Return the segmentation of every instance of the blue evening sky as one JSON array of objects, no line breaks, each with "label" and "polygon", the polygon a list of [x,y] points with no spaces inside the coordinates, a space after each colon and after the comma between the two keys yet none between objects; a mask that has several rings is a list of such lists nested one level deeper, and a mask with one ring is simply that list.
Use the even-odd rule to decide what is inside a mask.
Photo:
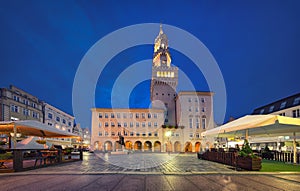
[{"label": "blue evening sky", "polygon": [[[163,23],[178,27],[192,34],[205,44],[216,60],[224,78],[227,94],[227,107],[225,121],[231,116],[238,117],[251,113],[253,109],[284,97],[300,92],[299,80],[300,62],[299,52],[300,48],[300,1],[289,1],[275,0],[263,1],[259,0],[239,1],[148,1],[98,1],[38,0],[0,0],[0,21],[1,27],[0,34],[0,87],[7,87],[12,84],[28,92],[66,112],[72,115],[72,89],[74,77],[81,60],[85,54],[96,42],[109,33],[126,26],[143,23]],[[132,64],[145,59],[152,59],[153,46],[146,45],[130,48],[120,53],[111,60],[99,78],[96,93],[96,107],[110,107],[110,92],[115,80],[122,71]],[[172,62],[183,70],[195,84],[197,91],[209,91],[207,83],[201,72],[194,67],[190,60],[179,52],[171,49]],[[130,98],[130,107],[148,107],[150,102],[149,90],[150,82],[145,81],[133,88]],[[90,118],[83,121],[75,121],[85,127],[90,127]],[[153,41],[159,31],[157,28],[157,33],[153,34]],[[177,39],[169,39],[170,44]]]}]

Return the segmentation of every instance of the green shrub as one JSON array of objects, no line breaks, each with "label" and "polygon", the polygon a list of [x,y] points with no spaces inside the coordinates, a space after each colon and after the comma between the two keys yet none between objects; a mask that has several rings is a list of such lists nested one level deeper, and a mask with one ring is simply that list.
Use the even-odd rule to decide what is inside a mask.
[{"label": "green shrub", "polygon": [[252,150],[247,139],[245,139],[244,143],[240,152],[239,151],[239,156],[246,157],[248,156],[252,158],[256,158],[257,156],[254,155]]}]

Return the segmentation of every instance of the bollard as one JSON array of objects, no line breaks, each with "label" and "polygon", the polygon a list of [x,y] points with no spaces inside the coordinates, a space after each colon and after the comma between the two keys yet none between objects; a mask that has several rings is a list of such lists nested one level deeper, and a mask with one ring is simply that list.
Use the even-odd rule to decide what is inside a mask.
[{"label": "bollard", "polygon": [[80,150],[80,160],[83,160],[83,152],[84,151]]}]

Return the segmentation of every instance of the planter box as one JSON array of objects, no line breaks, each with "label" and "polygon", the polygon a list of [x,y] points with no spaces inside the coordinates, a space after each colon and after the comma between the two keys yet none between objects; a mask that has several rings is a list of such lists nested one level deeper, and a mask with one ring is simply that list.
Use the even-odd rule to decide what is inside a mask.
[{"label": "planter box", "polygon": [[247,170],[253,171],[257,171],[261,169],[262,165],[261,167],[262,159],[260,158],[242,157],[238,156],[237,159],[237,167]]}]

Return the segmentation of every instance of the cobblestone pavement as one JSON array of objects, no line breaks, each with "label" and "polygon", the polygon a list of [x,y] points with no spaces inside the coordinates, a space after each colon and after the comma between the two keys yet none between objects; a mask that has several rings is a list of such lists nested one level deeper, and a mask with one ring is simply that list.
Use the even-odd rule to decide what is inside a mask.
[{"label": "cobblestone pavement", "polygon": [[1,175],[0,180],[1,190],[14,190],[18,191],[29,190],[33,191],[38,190],[83,190],[87,190],[91,191],[96,190],[112,190],[117,191],[121,190],[132,191],[136,190],[140,191],[145,190],[152,190],[156,191],[165,190],[177,190],[181,191],[188,190],[203,190],[207,191],[212,190],[216,191],[220,190],[225,191],[238,191],[257,190],[266,191],[268,190],[275,191],[279,190],[300,191],[300,182],[299,175],[250,175],[187,175],[183,176],[173,175],[126,175],[122,174],[92,175],[76,175],[72,174],[58,175],[28,175]]},{"label": "cobblestone pavement", "polygon": [[220,190],[225,191],[230,190],[234,191],[255,190],[283,190],[300,191],[300,174],[264,173],[256,172],[252,173],[246,172],[238,172],[231,169],[227,166],[207,161],[197,159],[196,154],[183,154],[177,155],[173,154],[169,155],[165,153],[138,153],[127,155],[104,155],[99,153],[93,154],[85,153],[83,161],[72,162],[23,172],[3,174],[0,174],[0,190],[14,190],[18,191],[29,190],[33,191],[38,190],[87,190],[91,191],[96,190],[112,190],[116,191],[121,190],[152,190],[156,191],[165,190]]},{"label": "cobblestone pavement", "polygon": [[160,173],[178,173],[203,172],[235,172],[231,169],[228,166],[203,160],[199,160],[195,154],[172,154],[168,155],[167,153],[135,153],[127,155],[111,155],[99,153],[92,154],[88,153],[84,153],[83,161],[74,162],[55,166],[50,166],[46,168],[42,168],[38,169],[32,171],[32,173],[39,172],[55,172],[59,173],[66,172],[89,173],[135,173],[135,172],[159,174]]}]

